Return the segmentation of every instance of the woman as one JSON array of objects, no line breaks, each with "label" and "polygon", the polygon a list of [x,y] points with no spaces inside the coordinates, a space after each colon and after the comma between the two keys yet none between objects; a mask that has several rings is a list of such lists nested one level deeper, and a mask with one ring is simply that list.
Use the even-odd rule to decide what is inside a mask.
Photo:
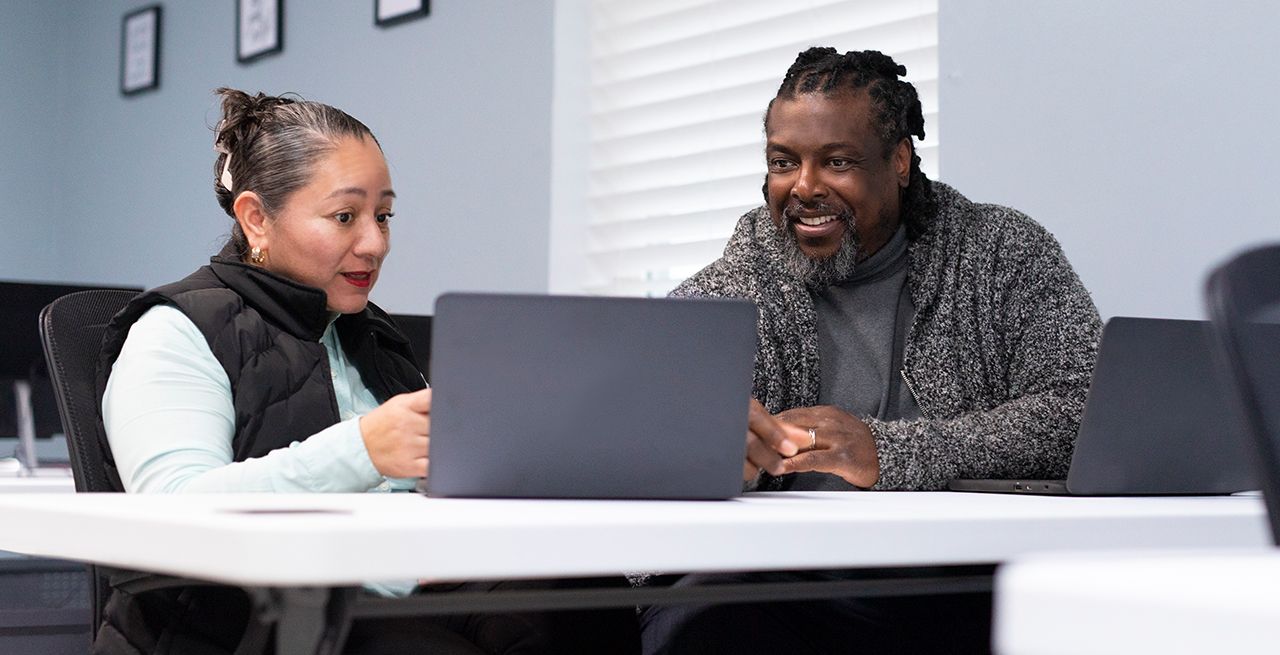
[{"label": "woman", "polygon": [[[385,313],[367,300],[388,253],[394,191],[380,145],[365,125],[340,110],[318,103],[222,89],[222,118],[216,130],[215,192],[222,209],[235,220],[230,240],[209,264],[180,281],[143,293],[114,318],[104,338],[100,387],[110,470],[122,492],[350,492],[408,490],[428,471],[431,392],[413,362],[408,342]],[[246,630],[249,606],[242,591],[221,587],[188,587],[135,594],[113,592],[94,650],[101,652],[232,652]],[[554,648],[554,625],[565,617],[498,615],[449,619],[396,619],[355,626],[347,647],[360,652],[409,646],[432,652],[537,652]],[[370,585],[371,592],[390,596],[411,594],[414,583]],[[119,573],[112,584],[137,576]]]}]

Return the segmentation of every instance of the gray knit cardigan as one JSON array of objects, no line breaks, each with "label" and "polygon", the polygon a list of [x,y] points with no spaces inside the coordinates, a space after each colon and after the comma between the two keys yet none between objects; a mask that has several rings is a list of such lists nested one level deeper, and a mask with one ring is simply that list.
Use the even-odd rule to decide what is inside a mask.
[{"label": "gray knit cardigan", "polygon": [[[949,186],[934,182],[937,212],[926,218],[909,246],[908,288],[917,313],[905,346],[903,375],[923,414],[920,420],[887,422],[863,416],[875,439],[881,467],[876,489],[942,489],[951,478],[1065,478],[1102,327],[1096,308],[1053,236],[1021,212],[995,205],[973,203]],[[753,300],[760,311],[753,395],[772,412],[817,404],[820,366],[814,305],[805,285],[784,273],[778,262],[784,244],[765,206],[743,215],[720,258],[675,288],[672,297],[735,297]]]}]

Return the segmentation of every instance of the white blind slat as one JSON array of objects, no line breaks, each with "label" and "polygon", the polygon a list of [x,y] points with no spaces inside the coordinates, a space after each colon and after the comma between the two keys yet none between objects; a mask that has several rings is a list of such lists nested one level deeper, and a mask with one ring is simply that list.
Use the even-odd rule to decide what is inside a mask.
[{"label": "white blind slat", "polygon": [[[646,99],[642,103],[625,106],[619,102],[606,110],[598,100],[593,107],[592,119],[593,139],[618,138],[746,113],[754,113],[762,118],[767,102],[772,99],[780,83],[781,75],[731,86],[710,83],[709,87],[687,95],[661,100]],[[925,111],[936,111],[937,68],[912,64],[918,61],[937,58],[936,46],[909,53],[895,59],[909,68],[906,80],[916,85]],[[793,49],[780,66],[784,72],[796,53]]]},{"label": "white blind slat", "polygon": [[757,204],[748,204],[714,210],[661,217],[651,217],[636,221],[618,221],[593,225],[589,229],[588,252],[597,253],[647,246],[717,239],[730,234],[739,217]]},{"label": "white blind slat", "polygon": [[[791,0],[784,2],[773,0],[717,0],[690,2],[674,11],[656,11],[642,18],[633,14],[633,19],[618,21],[618,14],[597,14],[592,21],[592,58],[602,57],[660,46],[678,41],[727,35],[733,37],[745,33],[759,36],[761,32],[744,32],[743,28],[767,26],[771,28],[762,38],[769,39],[773,34],[784,35],[810,30],[815,35],[823,26],[838,22],[859,25],[875,25],[905,14],[936,13],[936,2],[932,0]],[[731,38],[724,41],[742,41],[743,38]]]},{"label": "white blind slat", "polygon": [[[893,24],[871,37],[866,30],[843,31],[818,39],[807,39],[747,53],[730,58],[711,61],[702,60],[696,63],[655,74],[612,82],[592,82],[592,103],[604,111],[648,102],[659,101],[764,80],[773,80],[775,89],[798,51],[816,43],[857,43],[866,48],[880,50],[892,56],[936,47],[936,39],[928,39],[929,32],[936,34],[936,17],[928,16]],[[908,73],[914,73],[914,66],[907,65]]]}]

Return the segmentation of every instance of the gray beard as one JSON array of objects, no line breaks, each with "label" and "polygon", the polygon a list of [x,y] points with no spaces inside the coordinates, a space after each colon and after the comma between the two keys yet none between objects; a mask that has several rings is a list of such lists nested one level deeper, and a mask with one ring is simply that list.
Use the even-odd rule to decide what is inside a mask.
[{"label": "gray beard", "polygon": [[861,243],[853,224],[852,217],[842,217],[845,227],[840,247],[833,255],[822,259],[812,259],[801,250],[790,219],[785,219],[779,228],[783,241],[782,249],[784,270],[810,287],[820,288],[848,280],[853,276],[861,248]]}]

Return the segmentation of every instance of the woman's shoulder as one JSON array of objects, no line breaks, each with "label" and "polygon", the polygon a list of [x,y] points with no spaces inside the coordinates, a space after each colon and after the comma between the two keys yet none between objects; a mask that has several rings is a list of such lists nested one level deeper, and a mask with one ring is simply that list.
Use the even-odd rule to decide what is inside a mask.
[{"label": "woman's shoulder", "polygon": [[201,347],[208,350],[206,340],[196,325],[184,312],[174,305],[165,301],[147,308],[130,327],[126,344],[130,341],[144,343],[163,349],[175,347]]}]

